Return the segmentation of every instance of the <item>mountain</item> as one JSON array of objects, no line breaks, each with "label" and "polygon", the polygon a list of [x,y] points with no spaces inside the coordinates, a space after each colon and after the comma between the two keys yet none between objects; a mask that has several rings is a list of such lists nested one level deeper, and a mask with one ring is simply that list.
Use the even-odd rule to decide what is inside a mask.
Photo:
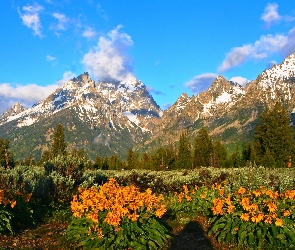
[{"label": "mountain", "polygon": [[289,56],[280,64],[275,65],[259,74],[257,78],[249,83],[244,87],[234,82],[228,81],[222,76],[218,76],[207,90],[195,96],[190,97],[185,93],[181,94],[177,101],[163,113],[142,82],[138,80],[117,82],[94,82],[87,72],[65,83],[49,96],[32,107],[27,109],[17,104],[0,116],[0,136],[9,139],[13,150],[19,159],[26,157],[29,151],[34,156],[40,157],[42,151],[49,148],[53,134],[58,123],[63,124],[69,149],[84,147],[91,159],[98,155],[105,156],[115,154],[125,157],[129,148],[133,147],[137,150],[144,151],[151,151],[161,146],[174,145],[179,139],[180,133],[186,129],[191,138],[195,137],[198,131],[202,126],[206,126],[211,136],[220,140],[227,145],[230,150],[234,150],[238,144],[251,140],[260,115],[265,107],[273,105],[277,101],[281,101],[289,113],[293,124],[295,123],[295,53]]},{"label": "mountain", "polygon": [[18,104],[0,116],[0,135],[11,140],[13,149],[19,158],[25,157],[27,151],[36,157],[40,157],[42,151],[49,148],[53,134],[58,123],[61,123],[64,127],[69,149],[76,147],[79,148],[84,147],[92,159],[98,154],[106,155],[115,154],[122,155],[126,154],[128,149],[145,139],[154,127],[155,121],[162,115],[162,111],[153,99],[142,82],[137,80],[133,81],[113,82],[94,82],[86,72],[78,77],[66,82],[53,93],[43,100],[36,104],[31,108],[25,109]]},{"label": "mountain", "polygon": [[[219,139],[226,144],[230,150],[234,150],[237,144],[246,143],[253,138],[254,129],[265,106],[271,106],[277,101],[282,102],[289,112],[292,122],[295,123],[295,53],[289,56],[280,64],[275,65],[269,69],[265,70],[254,80],[248,83],[245,88],[234,82],[228,81],[222,76],[218,76],[212,83],[208,90],[192,97],[182,94],[174,104],[164,112],[159,125],[153,136],[150,137],[144,144],[143,150],[159,147],[163,145],[174,145],[179,139],[179,135],[184,129],[188,129],[188,134],[191,138],[195,137],[198,131],[202,126],[206,126],[211,134],[215,139]],[[140,144],[137,148],[141,148]]]}]

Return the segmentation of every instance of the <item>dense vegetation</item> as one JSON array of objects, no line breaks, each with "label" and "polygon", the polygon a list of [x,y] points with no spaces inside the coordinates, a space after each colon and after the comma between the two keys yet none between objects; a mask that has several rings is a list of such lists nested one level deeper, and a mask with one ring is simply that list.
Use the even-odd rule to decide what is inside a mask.
[{"label": "dense vegetation", "polygon": [[169,231],[175,222],[184,217],[191,219],[200,216],[205,216],[209,222],[209,233],[219,241],[251,248],[263,248],[273,246],[277,249],[290,249],[295,246],[295,229],[293,223],[295,216],[295,171],[291,167],[294,154],[294,135],[286,112],[280,104],[275,104],[273,108],[264,111],[256,128],[253,141],[229,155],[221,142],[212,140],[205,127],[201,128],[193,141],[189,141],[186,130],[182,132],[178,143],[166,148],[158,148],[155,153],[139,155],[130,148],[125,162],[116,156],[106,157],[97,156],[95,163],[89,161],[83,149],[75,149],[68,153],[63,127],[59,124],[54,134],[51,147],[43,153],[39,162],[29,157],[20,162],[15,162],[7,140],[0,139],[0,234],[12,233],[44,222],[45,218],[59,211],[69,211],[70,203],[73,215],[65,236],[67,244],[75,243],[89,250],[94,247],[124,249],[129,247],[147,249],[167,248],[170,243]]}]

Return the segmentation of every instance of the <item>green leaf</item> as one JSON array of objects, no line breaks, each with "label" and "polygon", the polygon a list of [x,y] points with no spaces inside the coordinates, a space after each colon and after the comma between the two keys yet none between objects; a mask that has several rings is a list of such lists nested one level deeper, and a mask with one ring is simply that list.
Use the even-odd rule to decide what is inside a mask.
[{"label": "green leaf", "polygon": [[276,238],[278,233],[277,232],[277,227],[273,224],[271,224],[271,228],[273,233],[274,238]]},{"label": "green leaf", "polygon": [[251,246],[252,246],[255,240],[255,238],[253,234],[254,233],[250,233],[248,237],[248,245]]}]

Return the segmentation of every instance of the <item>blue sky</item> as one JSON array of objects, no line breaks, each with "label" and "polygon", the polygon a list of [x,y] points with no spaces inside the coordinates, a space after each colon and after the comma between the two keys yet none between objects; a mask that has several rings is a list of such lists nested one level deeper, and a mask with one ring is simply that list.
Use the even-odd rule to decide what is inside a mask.
[{"label": "blue sky", "polygon": [[257,75],[275,63],[279,63],[288,55],[295,52],[295,0],[285,0],[272,2],[261,0],[236,1],[160,0],[138,1],[132,0],[33,0],[2,0],[0,4],[1,11],[0,20],[0,114],[6,110],[17,101],[28,107],[46,97],[65,81],[88,70],[93,80],[118,80],[139,79],[146,85],[156,101],[163,110],[175,102],[181,93],[185,92],[191,96],[207,89],[217,75],[222,75],[229,80],[234,80],[244,85],[249,81],[255,79]]}]

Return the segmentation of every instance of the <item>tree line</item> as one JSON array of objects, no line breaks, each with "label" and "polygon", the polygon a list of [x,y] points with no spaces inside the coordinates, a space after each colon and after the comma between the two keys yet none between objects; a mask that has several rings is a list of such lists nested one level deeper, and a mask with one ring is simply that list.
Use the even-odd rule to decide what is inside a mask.
[{"label": "tree line", "polygon": [[[172,145],[158,148],[154,152],[141,154],[130,148],[127,157],[124,161],[115,155],[107,157],[97,156],[91,167],[94,169],[113,170],[134,169],[166,170],[181,169],[190,169],[209,166],[216,167],[239,167],[261,165],[268,167],[291,167],[295,154],[294,131],[292,126],[290,126],[290,120],[286,110],[280,103],[276,103],[272,108],[265,108],[259,119],[258,123],[255,128],[254,137],[249,143],[243,144],[241,148],[237,146],[235,151],[229,154],[225,146],[220,140],[214,141],[209,134],[207,129],[203,127],[199,130],[195,138],[190,139],[188,135],[188,130],[182,131],[179,137],[179,141]],[[18,163],[23,165],[42,164],[52,161],[56,156],[69,156],[82,159],[88,159],[84,149],[74,149],[70,152],[67,151],[63,126],[59,123],[54,133],[50,149],[43,151],[40,161],[38,162],[30,156]],[[0,166],[7,168],[13,168],[15,164],[12,153],[9,146],[9,141],[0,138]]]}]

